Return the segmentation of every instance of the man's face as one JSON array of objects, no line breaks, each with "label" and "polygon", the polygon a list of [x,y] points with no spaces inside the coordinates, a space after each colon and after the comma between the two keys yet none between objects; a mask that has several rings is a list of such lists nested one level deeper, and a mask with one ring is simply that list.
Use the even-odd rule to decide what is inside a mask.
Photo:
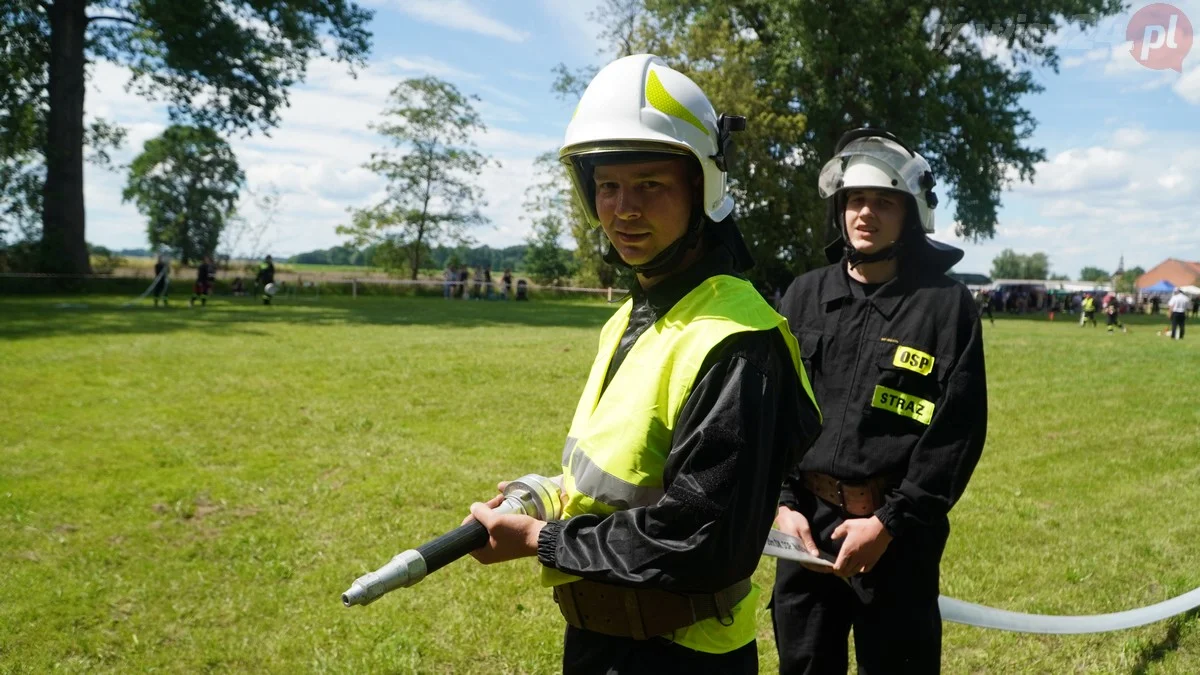
[{"label": "man's face", "polygon": [[903,194],[889,190],[869,189],[850,189],[847,194],[844,214],[849,244],[860,253],[869,255],[884,249],[900,238],[906,213],[906,204]]},{"label": "man's face", "polygon": [[699,189],[699,177],[693,178],[687,159],[682,158],[639,163],[598,166],[594,172],[596,210],[603,230],[622,259],[630,265],[640,265],[649,261],[686,233],[691,213],[694,190]]}]

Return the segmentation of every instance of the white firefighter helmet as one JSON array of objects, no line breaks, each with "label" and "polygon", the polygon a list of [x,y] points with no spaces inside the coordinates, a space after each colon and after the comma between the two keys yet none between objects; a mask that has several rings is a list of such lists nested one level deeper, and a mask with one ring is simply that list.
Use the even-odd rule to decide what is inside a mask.
[{"label": "white firefighter helmet", "polygon": [[874,129],[860,129],[847,133],[839,143],[835,156],[824,165],[819,178],[818,187],[821,197],[827,199],[842,191],[854,188],[871,188],[897,191],[911,195],[916,202],[920,224],[925,233],[934,233],[934,209],[939,201],[933,191],[935,182],[928,162],[888,132]]},{"label": "white firefighter helmet", "polygon": [[656,55],[642,54],[618,59],[601,69],[587,87],[566,130],[565,140],[558,156],[566,166],[577,196],[593,226],[599,225],[594,202],[591,168],[598,155],[613,153],[667,153],[695,157],[703,171],[703,211],[714,222],[721,222],[732,212],[733,202],[728,192],[725,156],[729,132],[744,129],[744,118],[719,117],[706,96],[691,79],[670,67]]}]

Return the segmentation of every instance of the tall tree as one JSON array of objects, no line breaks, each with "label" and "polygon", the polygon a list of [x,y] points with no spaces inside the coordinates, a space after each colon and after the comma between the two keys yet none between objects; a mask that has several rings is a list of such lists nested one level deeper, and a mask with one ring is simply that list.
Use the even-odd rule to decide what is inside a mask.
[{"label": "tall tree", "polygon": [[[642,0],[632,49],[657,53],[698,81],[720,111],[748,115],[749,129],[738,137],[739,152],[731,172],[742,227],[761,264],[787,266],[797,272],[820,260],[820,250],[832,233],[826,231],[825,206],[816,195],[817,174],[844,131],[866,125],[887,128],[909,142],[932,162],[940,184],[939,195],[955,200],[954,230],[971,240],[992,237],[1002,189],[1014,180],[1031,180],[1044,151],[1029,144],[1036,123],[1020,99],[1042,89],[1033,79],[1032,68],[1058,69],[1054,33],[1070,25],[1088,26],[1122,8],[1121,0],[1010,0],[998,3],[981,0],[953,3],[870,0],[852,3],[827,3],[808,0]],[[611,11],[600,12],[609,30],[628,23]],[[560,65],[558,85],[571,85],[573,73]],[[985,47],[1002,44],[1006,58]],[[612,41],[613,52],[626,46]]]},{"label": "tall tree", "polygon": [[1048,279],[1050,274],[1049,256],[1042,252],[1036,252],[1032,254],[1019,254],[1011,249],[1005,249],[993,259],[991,271],[991,279],[1009,279],[1042,280]]},{"label": "tall tree", "polygon": [[527,246],[523,262],[524,268],[538,284],[556,285],[570,278],[574,269],[571,253],[561,247],[559,240],[566,231],[561,220],[553,216],[542,216],[534,221],[531,233],[526,240]]},{"label": "tall tree", "polygon": [[[87,137],[84,122],[86,68],[89,61],[106,60],[131,69],[133,90],[151,99],[167,101],[172,120],[225,130],[265,130],[277,124],[290,86],[303,79],[309,60],[326,55],[353,65],[362,63],[371,39],[365,27],[372,14],[346,0],[8,0],[0,11],[6,34],[5,59],[12,44],[33,66],[21,68],[15,103],[0,96],[5,111],[31,110],[36,120],[34,151],[44,169],[32,173],[41,190],[41,268],[49,272],[86,272],[89,268],[85,239],[83,179],[84,146]],[[4,154],[0,162],[11,161],[14,155]]]},{"label": "tall tree", "polygon": [[1084,266],[1079,273],[1079,280],[1086,281],[1109,281],[1112,275],[1110,275],[1106,270],[1091,266]]},{"label": "tall tree", "polygon": [[[577,225],[575,220],[581,220],[586,228],[587,224],[574,200],[563,167],[556,160],[554,153],[543,153],[534,162],[540,179],[526,189],[523,210],[531,222],[532,230],[526,241],[527,246],[523,262],[525,268],[538,284],[555,284],[570,277],[576,266],[572,264],[572,254],[560,245],[560,239],[568,230],[568,221],[573,231]],[[585,255],[583,263],[589,262]]]},{"label": "tall tree", "polygon": [[609,242],[602,229],[591,225],[574,195],[563,165],[558,161],[556,152],[551,151],[539,155],[535,160],[536,182],[527,189],[523,206],[526,213],[537,214],[533,219],[535,230],[539,220],[552,217],[557,220],[558,229],[563,232],[569,231],[575,243],[575,248],[570,254],[574,261],[569,266],[578,277],[579,282],[585,286],[613,287],[619,278],[618,270],[603,260]]},{"label": "tall tree", "polygon": [[381,202],[368,208],[352,210],[351,225],[337,227],[338,233],[349,236],[355,247],[386,241],[409,255],[411,279],[417,278],[423,254],[430,246],[446,241],[465,241],[467,228],[488,221],[477,209],[487,204],[474,180],[492,160],[475,149],[474,135],[487,130],[472,104],[479,97],[463,95],[454,85],[434,77],[406,79],[391,91],[383,122],[370,126],[392,143],[392,149],[374,153],[366,167],[388,180],[387,195]]},{"label": "tall tree", "polygon": [[1146,272],[1141,266],[1135,266],[1134,268],[1124,271],[1114,279],[1117,292],[1132,293],[1136,291],[1136,280]]},{"label": "tall tree", "polygon": [[226,223],[234,212],[240,189],[245,184],[245,178],[229,145],[211,129],[180,126],[171,126],[159,137],[146,141],[143,152],[136,157],[130,166],[128,183],[123,193],[123,200],[135,202],[139,211],[148,217],[148,237],[152,246],[166,246],[177,250],[183,264],[214,253]]}]

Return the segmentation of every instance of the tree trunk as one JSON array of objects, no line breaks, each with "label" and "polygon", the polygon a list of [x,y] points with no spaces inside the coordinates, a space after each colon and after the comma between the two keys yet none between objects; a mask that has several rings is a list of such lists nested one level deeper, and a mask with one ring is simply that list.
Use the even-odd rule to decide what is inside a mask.
[{"label": "tree trunk", "polygon": [[87,273],[91,271],[85,236],[83,168],[85,69],[86,0],[55,0],[49,4],[50,42],[50,58],[48,66],[49,113],[47,118],[46,177],[43,189],[44,200],[41,269],[50,273]]},{"label": "tree trunk", "polygon": [[423,226],[418,229],[415,245],[413,246],[412,253],[410,257],[411,267],[411,280],[417,280],[420,267],[422,242],[423,240],[424,228]]}]

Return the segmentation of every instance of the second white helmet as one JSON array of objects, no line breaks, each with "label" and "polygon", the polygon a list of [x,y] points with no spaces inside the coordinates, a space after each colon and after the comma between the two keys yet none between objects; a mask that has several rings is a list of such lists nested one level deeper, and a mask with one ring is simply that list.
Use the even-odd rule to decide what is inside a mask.
[{"label": "second white helmet", "polygon": [[733,211],[733,201],[729,194],[720,121],[712,105],[701,90],[690,78],[671,68],[656,55],[642,54],[621,58],[601,69],[587,87],[566,130],[565,140],[558,156],[566,166],[577,196],[593,227],[598,225],[589,159],[599,154],[640,152],[690,155],[698,161],[703,175],[703,206],[705,214],[716,223],[724,219]]},{"label": "second white helmet", "polygon": [[860,129],[848,133],[843,139],[833,157],[823,166],[818,182],[820,196],[827,199],[842,191],[854,188],[871,188],[898,191],[911,195],[915,200],[922,229],[927,233],[934,233],[934,209],[939,201],[933,189],[935,183],[930,166],[925,159],[884,130]]}]

